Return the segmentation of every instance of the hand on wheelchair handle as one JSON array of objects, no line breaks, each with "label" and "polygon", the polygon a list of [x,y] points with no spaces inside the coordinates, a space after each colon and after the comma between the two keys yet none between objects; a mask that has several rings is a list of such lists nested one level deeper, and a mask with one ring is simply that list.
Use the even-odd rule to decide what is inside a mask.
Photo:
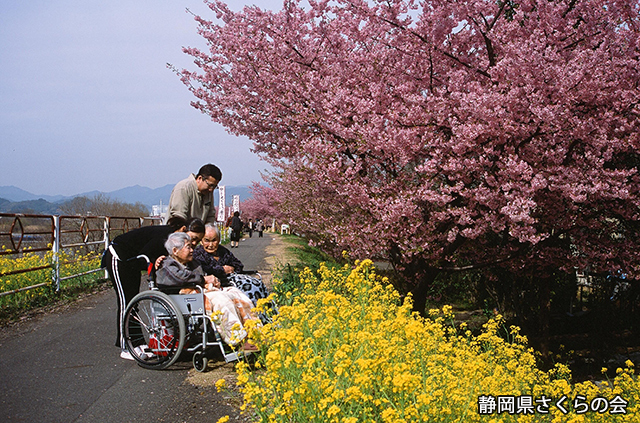
[{"label": "hand on wheelchair handle", "polygon": [[158,257],[155,262],[155,269],[157,270],[159,268],[166,257],[167,256],[161,255],[163,256]]}]

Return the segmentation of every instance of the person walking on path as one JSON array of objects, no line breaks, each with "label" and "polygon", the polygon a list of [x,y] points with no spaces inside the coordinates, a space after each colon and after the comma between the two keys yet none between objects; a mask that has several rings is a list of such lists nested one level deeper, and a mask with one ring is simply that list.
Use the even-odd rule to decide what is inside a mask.
[{"label": "person walking on path", "polygon": [[256,230],[258,233],[258,237],[263,238],[264,224],[262,220],[263,219],[258,219],[256,225]]},{"label": "person walking on path", "polygon": [[251,238],[253,233],[254,228],[254,224],[253,219],[249,219],[248,223],[247,227],[248,226],[249,237]]},{"label": "person walking on path", "polygon": [[243,227],[241,219],[239,217],[239,213],[237,210],[233,215],[230,226],[231,227],[230,246],[232,248],[237,248],[239,245],[239,241],[241,237],[242,233],[242,227]]},{"label": "person walking on path", "polygon": [[216,223],[216,211],[214,205],[213,192],[222,178],[222,174],[219,168],[212,164],[207,164],[202,166],[196,175],[192,174],[187,178],[177,183],[173,188],[169,202],[168,209],[168,218],[176,216],[186,219],[196,217],[200,219],[205,223]]}]

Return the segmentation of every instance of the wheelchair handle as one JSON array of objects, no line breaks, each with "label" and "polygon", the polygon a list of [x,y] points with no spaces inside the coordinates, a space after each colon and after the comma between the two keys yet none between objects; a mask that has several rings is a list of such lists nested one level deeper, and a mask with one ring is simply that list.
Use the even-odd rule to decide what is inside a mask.
[{"label": "wheelchair handle", "polygon": [[139,255],[134,258],[130,259],[131,260],[135,260],[144,259],[147,265],[147,274],[150,276],[152,274],[153,268],[153,262],[152,264],[148,256],[144,255]]}]

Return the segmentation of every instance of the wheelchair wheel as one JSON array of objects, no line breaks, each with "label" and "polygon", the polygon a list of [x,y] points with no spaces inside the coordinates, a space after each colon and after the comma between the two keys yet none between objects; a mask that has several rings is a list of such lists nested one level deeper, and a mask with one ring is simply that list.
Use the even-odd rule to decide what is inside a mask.
[{"label": "wheelchair wheel", "polygon": [[183,315],[170,297],[159,291],[145,291],[134,297],[127,307],[123,324],[123,331],[127,348],[139,365],[145,368],[154,369],[163,369],[174,363],[180,355],[185,344],[186,327]]},{"label": "wheelchair wheel", "polygon": [[193,358],[193,365],[196,371],[201,372],[205,372],[207,369],[208,363],[208,359],[203,351],[198,351],[194,353]]}]

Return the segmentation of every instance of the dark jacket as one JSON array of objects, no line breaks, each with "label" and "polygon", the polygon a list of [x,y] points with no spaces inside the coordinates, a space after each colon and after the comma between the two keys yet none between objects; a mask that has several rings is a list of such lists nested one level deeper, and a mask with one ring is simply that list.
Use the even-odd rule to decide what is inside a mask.
[{"label": "dark jacket", "polygon": [[202,246],[203,245],[198,245],[193,253],[193,260],[201,266],[206,275],[215,275],[223,284],[226,279],[226,275],[223,266],[228,265],[234,267],[236,272],[241,272],[244,267],[241,261],[234,256],[228,249],[220,245],[218,248],[219,259],[216,260],[212,254],[206,252]]},{"label": "dark jacket", "polygon": [[238,233],[240,233],[242,230],[242,222],[240,218],[236,216],[235,215],[232,219],[230,227],[232,228],[232,230]]},{"label": "dark jacket", "polygon": [[[174,230],[172,227],[165,225],[147,226],[135,229],[118,236],[111,243],[118,256],[121,261],[126,261],[140,255],[146,255],[152,263],[160,256],[168,254],[164,246],[165,241]],[[141,270],[146,270],[146,263],[141,262]],[[102,267],[106,267],[110,264],[102,262]],[[103,261],[105,260],[103,255]]]}]

